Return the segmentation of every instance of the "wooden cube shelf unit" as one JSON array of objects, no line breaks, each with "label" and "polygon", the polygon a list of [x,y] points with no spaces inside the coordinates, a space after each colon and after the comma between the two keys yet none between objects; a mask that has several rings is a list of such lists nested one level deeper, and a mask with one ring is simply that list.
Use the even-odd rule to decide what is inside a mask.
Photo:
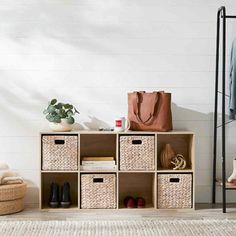
[{"label": "wooden cube shelf unit", "polygon": [[[42,132],[40,135],[41,146],[40,150],[40,174],[41,178],[40,199],[40,209],[47,211],[56,211],[85,210],[83,206],[91,206],[87,198],[83,200],[84,196],[91,196],[81,190],[87,191],[87,185],[91,186],[91,193],[95,195],[90,201],[94,200],[91,205],[96,209],[96,205],[94,202],[98,201],[99,206],[107,206],[107,209],[120,210],[128,209],[124,206],[124,200],[126,196],[139,197],[144,197],[146,204],[145,208],[134,208],[132,209],[145,210],[177,209],[179,210],[194,209],[195,195],[195,169],[194,133],[190,131],[150,132],[136,132],[132,131],[128,132],[92,131],[78,131],[74,132]],[[70,208],[49,208],[50,184],[54,182],[62,186],[65,181],[70,182],[72,204]],[[182,170],[162,169],[160,161],[160,153],[167,142],[171,145],[176,154],[182,154],[185,158],[187,162],[186,168]],[[82,157],[114,157],[115,163],[118,169],[108,170],[81,170],[82,161]],[[182,204],[181,199],[175,199],[174,190],[179,192],[175,195],[180,197],[181,185],[185,188],[186,204]],[[106,205],[106,201],[100,204],[102,193],[114,202]],[[82,182],[87,178],[80,178],[85,175],[91,175],[87,180],[89,184]],[[173,204],[173,209],[171,206],[171,200],[175,201]],[[114,177],[111,180],[108,174],[110,174]],[[170,192],[165,188],[165,183]],[[169,199],[164,199],[169,194]],[[53,166],[54,162],[58,169]],[[106,185],[109,189],[106,192]],[[165,193],[158,192],[165,190]],[[191,192],[186,193],[186,189]],[[179,208],[175,206],[184,206]],[[77,165],[73,165],[76,161]]]}]

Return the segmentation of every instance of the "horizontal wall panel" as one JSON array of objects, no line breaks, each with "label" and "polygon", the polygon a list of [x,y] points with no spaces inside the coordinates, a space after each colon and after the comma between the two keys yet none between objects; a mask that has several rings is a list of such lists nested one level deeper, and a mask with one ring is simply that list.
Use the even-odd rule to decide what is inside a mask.
[{"label": "horizontal wall panel", "polygon": [[69,70],[92,71],[114,71],[118,73],[121,71],[153,71],[164,72],[168,71],[177,72],[181,72],[196,71],[194,72],[212,71],[214,67],[214,56],[203,56],[171,55],[141,55],[138,57],[135,55],[87,55],[86,57],[78,55],[4,55],[4,60],[0,62],[0,70],[39,70],[43,68],[46,70]]},{"label": "horizontal wall panel", "polygon": [[[34,84],[28,83],[23,84],[19,80],[19,83],[12,86],[10,91],[6,88],[0,88],[1,93],[4,97],[5,104],[3,104],[3,109],[16,110],[17,108],[4,108],[8,103],[19,103],[23,101],[28,101],[29,106],[41,106],[47,103],[45,102],[53,97],[58,97],[59,99],[68,100],[75,103],[75,105],[79,103],[81,104],[90,102],[91,103],[107,103],[112,104],[115,110],[116,104],[127,104],[127,93],[134,91],[140,91],[140,87],[136,89],[136,87],[124,89],[116,89],[114,86],[114,89],[102,88],[80,88],[78,83],[78,87],[70,88],[66,88],[66,84],[64,88],[55,88],[54,86],[46,88],[35,87],[33,93],[30,87]],[[203,104],[207,105],[212,104],[213,91],[211,91],[207,88],[173,88],[157,87],[149,88],[143,87],[143,90],[149,91],[153,91],[164,90],[168,92],[172,93],[172,98],[173,106],[180,104],[182,105],[187,104],[195,105],[198,104]],[[18,93],[22,94],[20,98],[18,98]],[[41,101],[45,101],[42,105]],[[78,98],[78,93],[80,95]]]},{"label": "horizontal wall panel", "polygon": [[[0,40],[0,54],[12,54],[16,55],[19,54],[35,55],[39,54],[43,55],[47,54],[56,55],[82,55],[84,56],[96,54],[117,55],[127,55],[133,54],[138,55],[142,54],[143,55],[169,55],[167,54],[176,55],[202,55],[215,56],[215,45],[212,43],[213,39],[205,38],[170,38],[158,39],[158,43],[156,38],[116,38],[112,39],[103,37],[99,38],[90,38],[91,42],[88,44],[88,38],[69,38],[64,41],[66,39],[60,38],[54,39],[30,37],[31,38],[23,38],[19,41],[25,42],[22,46],[17,39],[12,41],[12,38],[2,38]],[[194,45],[199,45],[196,47],[192,46]]]},{"label": "horizontal wall panel", "polygon": [[111,20],[103,17],[99,19],[93,19],[92,15],[87,17],[88,18],[77,17],[77,21],[67,22],[58,21],[49,13],[44,12],[45,16],[40,20],[34,21],[10,22],[6,21],[0,23],[0,37],[7,35],[12,35],[16,37],[27,37],[36,35],[39,37],[44,35],[51,37],[65,37],[63,38],[78,37],[84,38],[93,37],[93,38],[100,37],[139,38],[151,38],[149,37],[158,38],[170,38],[174,36],[178,38],[184,37],[189,38],[198,37],[202,38],[215,37],[215,26],[214,22],[191,22],[191,28],[189,22],[181,22],[181,25],[176,22],[165,22],[153,21],[150,23],[143,21],[136,21],[120,20],[115,17]]},{"label": "horizontal wall panel", "polygon": [[16,70],[12,71],[10,70],[0,71],[0,73],[4,74],[4,87],[11,86],[20,86],[24,84],[27,90],[27,85],[43,88],[48,88],[48,82],[54,84],[58,90],[58,88],[74,88],[75,84],[78,84],[80,89],[93,88],[106,88],[111,90],[122,89],[133,90],[134,84],[129,82],[135,80],[135,88],[139,89],[146,87],[148,91],[166,88],[166,89],[173,88],[208,88],[210,91],[214,84],[213,80],[214,76],[214,72],[174,72],[168,71],[164,72],[146,71],[120,71],[119,73],[106,71],[90,71],[68,70],[40,70]]}]

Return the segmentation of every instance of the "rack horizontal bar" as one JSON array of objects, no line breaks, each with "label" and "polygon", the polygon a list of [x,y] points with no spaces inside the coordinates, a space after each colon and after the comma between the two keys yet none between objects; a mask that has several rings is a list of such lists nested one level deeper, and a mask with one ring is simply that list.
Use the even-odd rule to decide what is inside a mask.
[{"label": "rack horizontal bar", "polygon": [[[236,18],[236,15],[226,15],[225,18]],[[222,14],[221,17],[222,18],[223,18]]]},{"label": "rack horizontal bar", "polygon": [[234,15],[226,15],[225,18],[236,18],[236,16]]}]

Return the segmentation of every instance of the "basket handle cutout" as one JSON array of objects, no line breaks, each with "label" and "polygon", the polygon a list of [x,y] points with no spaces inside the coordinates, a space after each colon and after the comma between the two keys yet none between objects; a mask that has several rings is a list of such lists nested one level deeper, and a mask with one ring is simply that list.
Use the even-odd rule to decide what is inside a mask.
[{"label": "basket handle cutout", "polygon": [[57,145],[61,145],[65,144],[65,140],[54,140],[54,143]]},{"label": "basket handle cutout", "polygon": [[141,145],[142,144],[142,140],[132,140],[132,144],[137,145]]},{"label": "basket handle cutout", "polygon": [[173,183],[179,183],[180,179],[178,178],[170,178],[170,182]]},{"label": "basket handle cutout", "polygon": [[103,178],[93,178],[93,182],[96,183],[103,183]]}]

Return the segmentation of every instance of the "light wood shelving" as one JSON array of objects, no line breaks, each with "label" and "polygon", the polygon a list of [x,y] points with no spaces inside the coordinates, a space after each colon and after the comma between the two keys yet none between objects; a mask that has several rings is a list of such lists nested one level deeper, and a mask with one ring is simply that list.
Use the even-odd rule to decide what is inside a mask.
[{"label": "light wood shelving", "polygon": [[[40,167],[42,160],[42,144],[41,140],[43,135],[78,135],[78,170],[68,171],[50,171],[41,169],[40,174],[41,178],[40,199],[40,209],[44,211],[62,212],[65,211],[84,211],[85,209],[81,209],[80,188],[80,178],[82,174],[100,173],[103,174],[111,173],[116,174],[117,208],[112,210],[131,210],[124,207],[123,201],[126,196],[140,197],[144,197],[146,204],[146,208],[133,208],[137,210],[163,210],[158,208],[158,188],[157,175],[165,173],[172,174],[191,173],[193,176],[192,191],[193,193],[192,198],[193,206],[190,210],[194,210],[195,194],[195,168],[194,133],[190,131],[180,131],[176,130],[169,132],[137,132],[131,131],[129,132],[93,131],[53,132],[44,132],[40,133],[40,142],[41,146],[40,153]],[[150,171],[132,170],[119,170],[119,135],[155,135],[155,169]],[[53,181],[62,185],[64,181],[70,182],[71,188],[72,205],[69,209],[57,208],[55,209],[49,208],[48,204],[50,191],[50,185]],[[182,170],[162,169],[160,165],[159,156],[162,149],[165,143],[170,143],[176,153],[183,154],[186,159],[187,157],[187,165],[186,169]],[[81,160],[83,156],[113,156],[118,167],[117,170],[80,170]],[[97,209],[87,209],[92,211]],[[177,209],[182,211],[187,209]]]}]

